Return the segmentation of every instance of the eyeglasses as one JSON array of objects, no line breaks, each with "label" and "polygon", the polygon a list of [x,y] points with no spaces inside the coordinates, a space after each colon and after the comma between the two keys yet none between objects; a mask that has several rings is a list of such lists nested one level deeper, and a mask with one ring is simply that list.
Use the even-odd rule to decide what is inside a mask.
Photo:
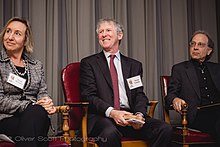
[{"label": "eyeglasses", "polygon": [[197,43],[195,41],[191,41],[189,44],[190,47],[195,47],[197,45],[197,47],[202,48],[203,48],[208,44],[206,43],[199,42]]}]

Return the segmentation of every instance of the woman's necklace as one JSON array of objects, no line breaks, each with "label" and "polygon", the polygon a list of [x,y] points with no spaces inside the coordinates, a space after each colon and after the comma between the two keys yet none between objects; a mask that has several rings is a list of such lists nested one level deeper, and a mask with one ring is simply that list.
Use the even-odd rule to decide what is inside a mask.
[{"label": "woman's necklace", "polygon": [[23,60],[24,66],[25,69],[23,73],[19,72],[12,61],[10,59],[10,64],[13,70],[17,75],[22,76],[23,76],[27,73],[28,69],[27,61],[25,60]]}]

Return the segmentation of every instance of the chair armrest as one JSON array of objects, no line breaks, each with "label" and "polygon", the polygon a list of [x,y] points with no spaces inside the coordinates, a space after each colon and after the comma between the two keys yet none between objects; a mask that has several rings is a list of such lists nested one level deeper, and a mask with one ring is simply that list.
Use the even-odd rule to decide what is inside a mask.
[{"label": "chair armrest", "polygon": [[156,107],[158,103],[158,101],[149,101],[148,106],[149,104],[150,108],[148,112],[148,114],[151,118],[152,117],[154,116],[154,112]]},{"label": "chair armrest", "polygon": [[56,110],[56,113],[61,113],[63,117],[63,122],[62,129],[64,133],[63,132],[63,136],[65,140],[65,142],[70,143],[70,141],[69,136],[70,138],[69,131],[69,122],[68,124],[69,117],[69,113],[70,107],[67,105],[64,105],[60,106],[55,106]]},{"label": "chair armrest", "polygon": [[69,106],[72,107],[82,107],[90,105],[89,104],[89,102],[65,102],[64,104]]},{"label": "chair armrest", "polygon": [[[81,125],[82,131],[82,139],[88,139],[87,128],[87,124],[88,108],[89,102],[67,102],[63,104],[70,106],[68,107],[82,107],[84,110],[84,114],[82,118],[82,127]],[[83,147],[86,147],[87,146],[87,142],[85,141],[83,141]]]},{"label": "chair armrest", "polygon": [[[162,107],[165,107],[163,109],[164,113],[163,111],[164,115],[164,118],[166,123],[171,124],[169,113],[169,110],[173,110],[174,111],[173,105],[171,104],[172,105],[168,105],[164,104],[166,105]],[[186,103],[182,105],[182,111],[181,109],[182,112],[185,111],[186,114],[188,112],[184,110],[187,110],[188,108],[188,104]],[[182,114],[182,121],[183,119],[183,112]]]},{"label": "chair armrest", "polygon": [[56,113],[68,113],[70,109],[70,107],[66,105],[61,105],[63,106],[55,106],[56,110]]},{"label": "chair armrest", "polygon": [[[181,113],[182,111],[181,117],[182,115],[182,119],[181,123],[183,127],[182,130],[182,136],[187,136],[188,135],[188,131],[187,124],[188,124],[187,119],[186,120],[187,114],[188,105],[186,102],[184,105],[183,103],[181,110],[182,108]],[[173,105],[171,105],[165,108],[168,108],[167,111],[172,110],[174,110]],[[169,115],[165,117],[168,117],[164,119],[166,120],[165,121],[167,122],[167,120],[169,124],[170,122],[170,120]],[[168,111],[167,113],[169,113]]]},{"label": "chair armrest", "polygon": [[188,104],[184,104],[182,107],[182,111],[181,109],[182,113],[182,122],[183,128],[182,133],[183,131],[182,135],[184,136],[187,136],[188,135],[188,131],[187,124],[188,124],[187,119],[186,120],[187,114]]},{"label": "chair armrest", "polygon": [[206,108],[210,108],[215,107],[213,108],[218,107],[220,106],[220,103],[214,103],[212,104],[204,105],[202,106],[198,106],[197,109],[198,110]]}]

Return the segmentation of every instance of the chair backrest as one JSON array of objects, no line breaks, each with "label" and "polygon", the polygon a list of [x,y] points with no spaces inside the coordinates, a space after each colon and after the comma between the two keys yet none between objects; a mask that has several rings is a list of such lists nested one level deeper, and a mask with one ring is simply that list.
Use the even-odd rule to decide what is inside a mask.
[{"label": "chair backrest", "polygon": [[170,76],[160,76],[161,93],[162,97],[162,105],[163,109],[164,121],[170,124],[171,122],[170,123],[169,111],[170,110],[166,109],[166,105],[165,98],[167,95],[168,84],[169,82]]},{"label": "chair backrest", "polygon": [[[61,73],[61,77],[64,94],[65,98],[65,102],[80,102],[80,85],[79,81],[80,75],[80,62],[74,62],[76,63],[72,63],[68,64],[65,68],[64,67]],[[81,121],[83,114],[82,108],[73,107],[75,108],[71,108],[70,113],[69,119],[69,124],[70,130],[77,130],[79,129],[81,125]]]}]

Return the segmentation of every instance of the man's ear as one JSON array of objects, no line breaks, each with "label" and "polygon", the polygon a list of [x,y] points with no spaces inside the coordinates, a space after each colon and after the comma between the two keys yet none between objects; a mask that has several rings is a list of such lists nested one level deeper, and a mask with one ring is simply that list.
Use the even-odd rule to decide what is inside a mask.
[{"label": "man's ear", "polygon": [[213,49],[209,47],[207,48],[207,52],[208,50],[207,55],[210,55],[212,53]]},{"label": "man's ear", "polygon": [[118,40],[122,40],[123,36],[123,34],[124,33],[120,32],[118,34]]}]

